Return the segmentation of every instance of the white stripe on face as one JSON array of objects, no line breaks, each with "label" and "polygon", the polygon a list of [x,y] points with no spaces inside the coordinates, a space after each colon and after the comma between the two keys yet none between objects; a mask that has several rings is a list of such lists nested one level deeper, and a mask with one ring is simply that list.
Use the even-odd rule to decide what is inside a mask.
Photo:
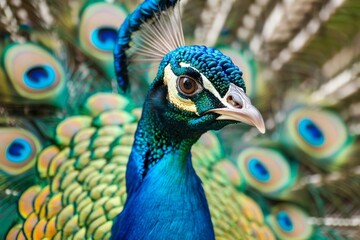
[{"label": "white stripe on face", "polygon": [[[195,103],[189,99],[182,98],[178,93],[177,86],[177,80],[178,76],[175,75],[171,68],[170,63],[165,67],[164,76],[164,82],[168,87],[168,97],[170,102],[174,105],[180,109],[198,114]],[[227,94],[222,98],[209,79],[195,68],[191,66],[191,65],[187,63],[181,62],[180,65],[182,67],[190,67],[196,71],[201,75],[203,86],[206,89],[211,93],[225,106],[230,106],[226,99]]]},{"label": "white stripe on face", "polygon": [[170,102],[174,105],[180,109],[190,112],[192,112],[198,115],[195,103],[189,99],[186,99],[179,96],[177,88],[177,80],[178,76],[175,75],[171,68],[170,64],[169,64],[165,67],[164,76],[164,84],[168,86],[168,97]]},{"label": "white stripe on face", "polygon": [[218,100],[226,106],[227,104],[227,102],[225,98],[221,98],[220,94],[219,93],[215,88],[209,79],[195,68],[190,65],[191,64],[181,62],[180,65],[182,67],[190,67],[196,71],[200,74],[203,82],[203,87],[213,94]]}]

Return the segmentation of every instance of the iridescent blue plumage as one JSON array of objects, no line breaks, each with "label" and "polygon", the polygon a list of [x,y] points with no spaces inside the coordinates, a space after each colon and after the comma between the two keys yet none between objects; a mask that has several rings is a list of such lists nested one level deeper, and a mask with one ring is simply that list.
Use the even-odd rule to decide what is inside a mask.
[{"label": "iridescent blue plumage", "polygon": [[[192,166],[191,162],[190,153],[186,154],[180,147],[190,148],[182,145],[177,149],[175,148],[165,154],[157,164],[147,172],[147,175],[136,190],[129,192],[128,199],[123,211],[115,223],[112,234],[113,239],[205,239],[214,239],[214,235],[213,226],[211,221],[209,209],[200,180]],[[139,156],[133,153],[130,158],[133,164]],[[129,170],[135,168],[128,165]],[[131,180],[128,174],[126,180]]]},{"label": "iridescent blue plumage", "polygon": [[[112,239],[214,239],[215,235],[208,205],[201,182],[192,165],[190,151],[192,146],[206,131],[218,129],[236,121],[243,121],[256,126],[263,131],[263,121],[257,110],[253,108],[245,93],[245,86],[240,69],[226,56],[216,49],[203,46],[184,46],[179,11],[172,10],[177,1],[145,1],[126,19],[119,32],[117,45],[114,52],[115,58],[115,65],[119,86],[125,91],[128,85],[128,74],[127,70],[130,59],[138,54],[143,56],[140,61],[160,61],[158,72],[150,87],[143,108],[143,113],[138,125],[132,150],[127,167],[126,175],[127,199],[123,210],[117,218],[112,228]],[[135,39],[131,35],[137,31]],[[165,10],[170,13],[161,12]]]},{"label": "iridescent blue plumage", "polygon": [[[211,129],[219,129],[232,122],[228,120],[217,121],[219,114],[208,112],[210,110],[226,107],[213,91],[224,98],[232,84],[243,90],[244,84],[241,71],[232,62],[229,58],[216,49],[203,46],[182,46],[165,55],[159,67],[159,71],[151,86],[143,107],[143,113],[136,132],[134,143],[127,168],[126,182],[128,198],[123,211],[118,217],[112,229],[112,238],[117,239],[214,239],[214,232],[208,206],[201,183],[192,166],[190,150],[192,145],[197,141],[202,134]],[[186,100],[194,103],[195,112],[190,111],[190,107],[183,109],[177,107],[168,96],[171,91],[171,81],[179,81],[168,76],[172,75],[177,76],[188,76],[196,79],[204,89],[193,96],[188,96]],[[208,83],[212,85],[213,89],[209,87]]]}]

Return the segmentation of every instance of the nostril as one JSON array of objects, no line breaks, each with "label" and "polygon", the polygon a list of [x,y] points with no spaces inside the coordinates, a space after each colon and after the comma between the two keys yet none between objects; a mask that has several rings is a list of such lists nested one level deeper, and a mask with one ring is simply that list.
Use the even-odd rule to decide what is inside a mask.
[{"label": "nostril", "polygon": [[236,100],[233,96],[229,95],[227,98],[227,102],[233,106],[233,107],[238,108],[242,108],[243,106],[243,104],[241,100],[237,99]]}]

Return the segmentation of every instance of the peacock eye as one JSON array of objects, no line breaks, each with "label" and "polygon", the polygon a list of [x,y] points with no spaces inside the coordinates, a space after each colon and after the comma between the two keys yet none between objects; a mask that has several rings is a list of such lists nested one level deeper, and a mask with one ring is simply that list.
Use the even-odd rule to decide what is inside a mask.
[{"label": "peacock eye", "polygon": [[179,91],[186,96],[192,96],[198,92],[200,88],[199,84],[192,78],[188,76],[179,76],[177,83],[177,85],[178,91]]}]

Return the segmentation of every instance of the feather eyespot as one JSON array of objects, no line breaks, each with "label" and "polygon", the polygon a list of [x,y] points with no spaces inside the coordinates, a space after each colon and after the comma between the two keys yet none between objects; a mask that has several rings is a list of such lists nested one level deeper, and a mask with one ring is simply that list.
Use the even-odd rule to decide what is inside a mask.
[{"label": "feather eyespot", "polygon": [[20,163],[24,161],[28,158],[32,151],[31,146],[29,142],[22,138],[18,138],[16,139],[8,145],[6,153],[6,157],[11,161],[15,163]]},{"label": "feather eyespot", "polygon": [[344,148],[348,147],[351,142],[351,137],[349,137],[347,128],[342,119],[334,112],[324,109],[315,109],[308,107],[297,107],[290,112],[285,123],[285,127],[283,130],[283,140],[286,145],[299,152],[296,154],[303,154],[317,160],[316,162],[327,167],[332,167],[331,164],[341,164],[340,158],[336,157]]},{"label": "feather eyespot", "polygon": [[253,188],[265,195],[269,197],[278,199],[284,197],[295,183],[298,172],[297,163],[288,158],[279,149],[268,147],[255,146],[257,147],[250,147],[245,149],[239,154],[237,162],[241,175],[243,176],[249,187]]},{"label": "feather eyespot", "polygon": [[41,149],[41,144],[38,138],[30,132],[24,129],[21,129],[9,127],[10,128],[0,128],[0,171],[3,171],[11,175],[16,175],[21,174],[25,172],[33,167],[36,161],[36,157]]},{"label": "feather eyespot", "polygon": [[313,228],[311,224],[309,224],[309,216],[305,211],[298,207],[294,205],[288,203],[285,203],[274,206],[271,210],[271,214],[266,217],[267,222],[273,230],[277,237],[277,239],[312,239],[313,232]]},{"label": "feather eyespot", "polygon": [[179,92],[186,96],[192,96],[199,92],[202,88],[198,82],[192,78],[188,76],[184,75],[180,76],[179,75],[177,82],[177,88]]},{"label": "feather eyespot", "polygon": [[112,68],[113,56],[113,52],[116,42],[118,29],[127,16],[127,11],[120,5],[103,2],[94,2],[94,3],[87,5],[81,14],[78,32],[80,46],[90,56],[102,61],[110,61]]},{"label": "feather eyespot", "polygon": [[58,60],[50,53],[40,46],[30,43],[16,43],[8,46],[3,55],[5,72],[7,73],[10,82],[17,94],[25,98],[33,100],[39,100],[47,102],[47,100],[55,100],[57,95],[63,93],[66,81],[64,69]]},{"label": "feather eyespot", "polygon": [[266,182],[270,180],[271,176],[268,169],[267,168],[262,162],[255,158],[252,158],[248,163],[248,167],[250,172],[257,180],[262,182]]},{"label": "feather eyespot", "polygon": [[282,230],[286,232],[290,232],[292,231],[294,227],[291,219],[287,212],[283,211],[279,211],[276,215],[276,219],[277,223],[281,229]]},{"label": "feather eyespot", "polygon": [[324,144],[325,140],[325,139],[324,135],[319,127],[316,123],[311,120],[307,118],[301,118],[298,124],[298,128],[299,134],[308,144],[313,146],[315,147],[319,147]]},{"label": "feather eyespot", "polygon": [[51,66],[45,65],[38,65],[40,66],[35,66],[29,69],[24,75],[24,82],[30,87],[28,88],[39,89],[46,88],[50,87],[52,83],[56,80],[55,76],[56,76],[55,72]]},{"label": "feather eyespot", "polygon": [[117,29],[112,27],[108,27],[104,26],[106,27],[101,27],[94,30],[91,35],[91,39],[95,48],[99,50],[106,51],[110,51],[111,53],[114,48],[116,42],[117,36]]}]

